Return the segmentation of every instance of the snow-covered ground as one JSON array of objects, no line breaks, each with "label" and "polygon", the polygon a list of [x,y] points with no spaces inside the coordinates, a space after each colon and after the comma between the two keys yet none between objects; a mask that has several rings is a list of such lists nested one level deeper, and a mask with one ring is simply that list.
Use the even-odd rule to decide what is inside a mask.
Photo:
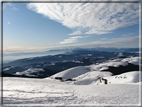
[{"label": "snow-covered ground", "polygon": [[36,76],[32,74],[34,73],[38,73],[39,76],[39,72],[43,72],[45,71],[41,68],[29,68],[29,69],[22,72],[16,72],[15,76],[16,75],[21,75],[32,76]]},{"label": "snow-covered ground", "polygon": [[85,73],[89,72],[90,70],[90,66],[81,66],[77,67],[74,67],[63,71],[56,74],[50,77],[53,78],[58,77],[62,77],[63,79],[67,79],[76,77]]},{"label": "snow-covered ground", "polygon": [[[37,105],[39,104],[43,106],[44,105],[52,106],[55,105],[136,105],[140,105],[140,86],[141,82],[140,82],[138,77],[141,73],[138,71],[132,71],[134,72],[130,72],[119,75],[115,76],[110,76],[110,73],[106,72],[104,74],[110,83],[105,85],[106,84],[101,83],[98,85],[95,84],[99,81],[97,79],[93,79],[91,75],[87,74],[85,77],[85,75],[79,76],[81,79],[75,81],[75,85],[72,81],[70,82],[61,82],[60,80],[50,79],[52,78],[40,79],[19,78],[13,77],[4,77],[3,80],[3,102],[5,106],[15,104],[24,104],[22,105],[28,104]],[[104,73],[100,72],[99,74],[97,70],[95,77]],[[92,84],[85,84],[84,86],[84,81],[85,83],[88,81],[95,81],[90,83]],[[128,77],[126,78],[118,78],[118,77],[126,75]],[[90,74],[94,73],[95,75],[95,71],[90,73]],[[91,78],[88,77],[91,76]]]},{"label": "snow-covered ground", "polygon": [[[15,106],[23,105],[28,106],[26,105],[41,106],[66,106],[68,105],[73,106],[77,105],[84,106],[94,105],[95,106],[140,106],[141,104],[141,72],[139,71],[132,71],[124,73],[117,75],[112,75],[112,73],[108,71],[101,71],[100,68],[107,67],[109,66],[109,64],[116,66],[123,65],[124,67],[127,63],[127,62],[135,64],[138,64],[139,59],[137,58],[131,58],[127,59],[120,59],[102,63],[98,65],[82,66],[71,68],[56,74],[50,77],[42,79],[25,78],[9,77],[3,77],[3,100],[4,106],[8,106],[17,105]],[[56,77],[61,77],[64,79],[62,80],[69,79],[73,79],[76,81],[62,81],[54,79]],[[105,79],[107,79],[107,84],[100,82],[99,77],[101,77]],[[96,68],[98,69],[100,70],[96,70]]]},{"label": "snow-covered ground", "polygon": [[[135,65],[139,65],[139,59],[140,61],[139,57],[132,57],[132,58],[116,59],[107,61],[107,62],[102,63],[95,65],[94,64],[89,66],[80,66],[71,68],[58,73],[50,77],[53,78],[58,77],[62,77],[62,79],[66,79],[75,78],[78,76],[83,75],[81,74],[86,75],[85,73],[90,73],[90,72],[92,73],[92,71],[96,71],[97,71],[99,72],[97,73],[102,73],[100,72],[99,71],[105,70],[109,68],[109,66],[117,67],[122,66],[127,66],[129,62],[130,63]],[[106,75],[106,73],[104,72],[101,74],[100,74],[100,77],[104,77],[102,76],[101,75],[105,75],[108,76],[113,74],[110,73]],[[96,72],[95,73],[95,75],[94,74],[94,73],[92,74],[89,74],[93,76],[93,79],[96,75]]]},{"label": "snow-covered ground", "polygon": [[106,62],[96,65],[91,65],[91,69],[95,71],[99,71],[108,69],[109,66],[117,67],[122,66],[127,66],[128,64],[128,63],[136,65],[139,65],[139,62],[140,58],[138,57],[133,57],[129,58],[126,58],[122,59],[124,58],[118,59],[110,60]]}]

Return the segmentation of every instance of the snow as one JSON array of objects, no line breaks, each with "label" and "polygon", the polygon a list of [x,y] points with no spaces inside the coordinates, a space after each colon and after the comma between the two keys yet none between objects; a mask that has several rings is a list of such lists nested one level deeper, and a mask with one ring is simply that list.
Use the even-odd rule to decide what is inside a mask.
[{"label": "snow", "polygon": [[103,77],[110,76],[113,74],[110,72],[102,72],[98,71],[94,71],[92,72],[88,72],[79,76],[73,79],[77,80],[76,81],[71,83],[74,83],[76,85],[86,85],[93,84],[97,82],[99,77]]},{"label": "snow", "polygon": [[11,105],[26,104],[30,104],[37,105],[39,104],[43,106],[58,106],[77,105],[81,105],[85,106],[90,105],[105,105],[109,106],[111,105],[115,106],[126,105],[132,106],[132,105],[136,106],[140,105],[140,84],[141,82],[137,79],[139,72],[140,71],[135,71],[122,74],[118,75],[118,76],[122,76],[126,75],[128,77],[125,79],[121,79],[121,82],[116,81],[119,80],[113,76],[109,76],[111,75],[110,73],[97,71],[98,72],[88,72],[88,74],[85,74],[81,76],[77,77],[78,78],[80,77],[79,81],[81,80],[85,80],[90,77],[91,78],[93,78],[92,74],[95,74],[94,77],[100,75],[100,74],[106,78],[110,81],[111,81],[111,84],[104,85],[102,84],[96,85],[96,83],[94,83],[87,85],[82,85],[70,84],[66,82],[61,82],[61,81],[49,78],[43,79],[36,79],[24,78],[8,77],[4,77],[3,80],[4,81],[3,88],[3,99],[4,106]]},{"label": "snow", "polygon": [[94,64],[89,66],[80,66],[71,68],[58,73],[52,76],[52,78],[58,77],[62,77],[62,79],[65,79],[74,78],[81,75],[86,73],[88,72],[95,71],[99,71],[106,70],[110,67],[109,66],[117,67],[122,66],[127,66],[129,62],[130,63],[137,65],[136,64],[140,65],[139,64],[139,57],[130,57],[132,58],[118,59],[110,60],[107,62],[102,63],[95,65]]},{"label": "snow", "polygon": [[35,76],[31,74],[33,73],[37,73],[41,71],[43,72],[44,70],[41,68],[29,68],[29,69],[22,72],[16,72],[15,75],[22,75],[31,76]]},{"label": "snow", "polygon": [[121,54],[120,52],[118,56],[123,56],[122,52]]},{"label": "snow", "polygon": [[99,81],[100,80],[97,78],[102,77],[105,79],[107,79],[107,83],[110,84],[119,84],[123,83],[121,84],[131,83],[135,83],[139,82],[139,78],[140,80],[139,76],[141,75],[141,72],[137,71],[133,71],[117,75],[113,76],[112,77],[112,73],[107,71],[108,72],[100,71],[91,71],[93,72],[89,72],[81,75],[73,79],[77,80],[75,81],[71,81],[66,83],[77,85],[89,85],[93,84],[97,85],[98,83],[100,84],[99,85],[105,84],[104,83],[99,83]]},{"label": "snow", "polygon": [[78,67],[74,67],[63,71],[56,74],[51,77],[52,78],[58,77],[62,77],[63,79],[67,79],[76,77],[87,72],[89,72],[89,68],[91,67],[84,66],[80,66]]},{"label": "snow", "polygon": [[109,66],[119,67],[120,66],[127,66],[129,64],[126,62],[117,62],[112,61],[108,62],[102,63],[98,65],[93,65],[91,66],[92,70],[97,71],[105,70],[108,69]]},{"label": "snow", "polygon": [[129,58],[126,58],[121,61],[125,61],[123,62],[127,61],[129,63],[136,65],[139,65],[139,62],[140,58],[138,57],[133,57]]},{"label": "snow", "polygon": [[[141,90],[140,87],[142,82],[140,78],[141,76],[141,72],[139,71],[131,71],[117,75],[112,75],[112,73],[108,71],[101,71],[102,69],[106,69],[110,66],[114,66],[116,67],[121,66],[119,65],[125,66],[129,63],[135,64],[137,65],[139,61],[139,57],[135,57],[133,58],[117,59],[102,63],[97,65],[83,66],[74,67],[63,71],[56,74],[50,77],[43,79],[38,79],[11,77],[3,77],[3,100],[4,106],[17,106],[22,104],[23,105],[28,106],[26,105],[47,106],[78,106],[76,105],[83,106],[88,106],[92,105],[97,106],[140,106],[141,104],[140,98],[141,92],[140,94]],[[37,68],[31,68],[23,72],[18,72],[21,74],[25,74],[29,75],[29,73],[43,71],[43,69]],[[67,79],[71,78],[76,80],[74,81],[65,81],[63,82],[59,80],[53,79],[56,77],[62,77],[63,79]],[[99,77],[104,78],[102,79],[107,79],[107,84],[100,82]]]},{"label": "snow", "polygon": [[91,65],[91,69],[95,71],[100,71],[108,69],[109,66],[117,67],[122,66],[127,66],[129,62],[130,63],[135,65],[139,65],[139,59],[141,58],[137,57],[132,57],[130,58],[120,59],[116,59],[105,62],[97,65]]},{"label": "snow", "polygon": [[12,66],[8,67],[2,70],[5,72],[6,72],[11,69],[15,67],[16,66]]},{"label": "snow", "polygon": [[88,54],[88,56],[92,56],[92,54]]},{"label": "snow", "polygon": [[141,72],[137,71],[133,71],[125,73],[118,75],[105,77],[103,78],[109,80],[107,81],[112,83],[110,84],[118,84],[123,83],[121,84],[128,83],[135,83],[139,82],[140,79],[139,76],[142,75]]}]

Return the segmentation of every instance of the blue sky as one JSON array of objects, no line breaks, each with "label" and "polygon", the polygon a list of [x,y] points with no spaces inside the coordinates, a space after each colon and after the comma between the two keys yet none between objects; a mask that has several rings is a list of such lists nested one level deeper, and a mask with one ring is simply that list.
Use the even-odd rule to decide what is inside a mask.
[{"label": "blue sky", "polygon": [[114,3],[110,3],[112,4],[106,3],[85,3],[87,4],[79,3],[67,3],[69,4],[61,3],[4,3],[3,6],[3,43],[3,48],[4,46],[3,52],[5,53],[30,52],[47,51],[51,49],[74,48],[90,48],[101,47],[132,48],[138,48],[139,46],[139,3],[120,3],[122,4]]}]

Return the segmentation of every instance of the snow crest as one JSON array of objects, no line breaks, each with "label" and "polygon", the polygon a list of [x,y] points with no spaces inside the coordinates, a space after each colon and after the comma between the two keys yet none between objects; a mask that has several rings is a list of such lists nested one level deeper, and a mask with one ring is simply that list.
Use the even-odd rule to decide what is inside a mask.
[{"label": "snow crest", "polygon": [[41,72],[45,71],[41,68],[29,68],[29,69],[22,72],[16,72],[15,76],[16,75],[21,75],[32,76],[36,76],[32,74]]},{"label": "snow crest", "polygon": [[56,74],[50,77],[53,78],[58,77],[62,77],[62,79],[65,79],[74,78],[82,74],[86,73],[90,71],[90,67],[88,66],[81,66],[77,67],[74,67],[63,71]]}]

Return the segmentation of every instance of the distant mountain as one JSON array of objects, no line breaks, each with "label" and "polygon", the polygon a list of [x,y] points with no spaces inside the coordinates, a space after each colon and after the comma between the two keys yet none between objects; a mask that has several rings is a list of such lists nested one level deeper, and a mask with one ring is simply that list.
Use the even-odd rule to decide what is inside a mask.
[{"label": "distant mountain", "polygon": [[[63,79],[63,75],[64,75],[68,75],[68,73],[73,76],[70,77],[73,78],[76,76],[78,76],[83,73],[81,72],[86,73],[92,71],[108,71],[112,73],[112,75],[116,75],[127,72],[132,71],[138,71],[139,69],[139,57],[136,57],[120,58],[119,57],[108,59],[101,57],[103,58],[84,58],[77,60],[67,60],[56,62],[48,62],[50,63],[45,62],[37,63],[24,66],[20,67],[17,66],[17,67],[12,66],[4,67],[3,74],[3,76],[11,76],[9,77],[16,75],[14,76],[26,77],[43,78],[54,75],[54,74],[57,75],[53,77],[62,77]],[[71,79],[69,78],[65,76],[65,79]],[[76,72],[77,75],[73,75],[75,74],[72,72]],[[64,72],[62,76],[62,72]]]},{"label": "distant mountain", "polygon": [[[118,56],[120,52],[113,52],[101,51],[97,51],[93,49],[82,49],[78,50],[69,51],[65,54],[63,54],[51,55],[38,57],[26,58],[17,60],[4,64],[4,66],[22,66],[36,63],[47,62],[63,61],[66,60],[82,60],[84,58],[109,58],[117,57]],[[137,56],[140,54],[136,53],[134,53],[130,52],[132,53],[127,52],[123,52],[123,55],[126,56]]]},{"label": "distant mountain", "polygon": [[12,75],[12,73],[21,72],[25,70],[23,67],[15,66],[7,66],[9,67],[4,67],[3,70],[3,72],[11,73]]},{"label": "distant mountain", "polygon": [[87,50],[92,50],[95,51],[93,50],[97,51],[101,51],[114,52],[139,52],[139,48],[102,48],[98,47],[100,48],[91,48]]},{"label": "distant mountain", "polygon": [[65,51],[71,51],[75,49],[73,48],[69,48],[71,49],[66,48],[68,49],[57,49],[46,51],[47,52],[52,52]]},{"label": "distant mountain", "polygon": [[[62,79],[66,79],[75,78],[83,74],[85,79],[86,76],[89,76],[85,73],[92,72],[111,72],[107,74],[112,75],[117,75],[128,72],[133,71],[139,71],[139,57],[133,57],[131,58],[124,58],[118,59],[108,60],[102,63],[90,65],[88,66],[80,66],[71,68],[58,73],[50,77],[52,78],[61,77]],[[102,77],[101,73],[99,76]],[[91,75],[90,76],[91,78]]]}]

